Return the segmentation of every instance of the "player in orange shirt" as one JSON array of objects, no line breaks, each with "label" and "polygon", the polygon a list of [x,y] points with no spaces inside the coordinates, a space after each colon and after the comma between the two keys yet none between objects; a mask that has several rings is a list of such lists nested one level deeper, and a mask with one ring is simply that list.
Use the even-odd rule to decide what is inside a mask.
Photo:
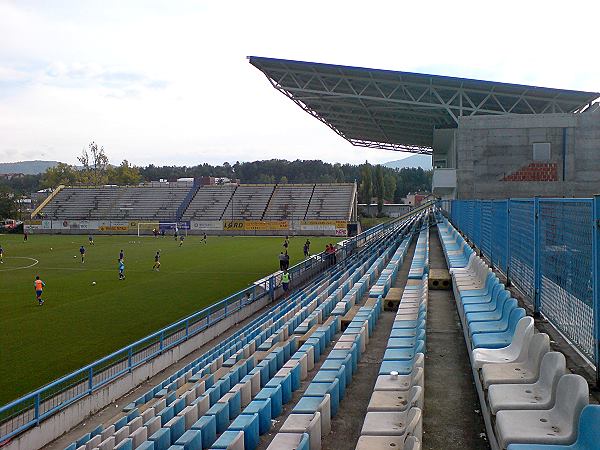
[{"label": "player in orange shirt", "polygon": [[42,298],[43,288],[46,284],[41,280],[39,276],[36,276],[34,283],[34,287],[36,292],[36,297],[38,301],[39,306],[41,306],[44,304],[44,300]]}]

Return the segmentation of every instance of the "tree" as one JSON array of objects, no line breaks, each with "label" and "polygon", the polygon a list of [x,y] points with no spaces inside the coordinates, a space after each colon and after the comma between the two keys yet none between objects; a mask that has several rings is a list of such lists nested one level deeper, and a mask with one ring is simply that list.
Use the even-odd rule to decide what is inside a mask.
[{"label": "tree", "polygon": [[17,212],[17,205],[13,194],[4,189],[0,191],[0,219],[11,218],[15,219]]},{"label": "tree", "polygon": [[77,183],[79,176],[78,172],[73,166],[63,163],[59,163],[57,166],[49,168],[46,171],[42,176],[41,181],[41,186],[45,188],[55,188],[59,185],[72,185]]},{"label": "tree", "polygon": [[370,204],[373,196],[373,184],[371,170],[371,165],[366,161],[364,165],[361,166],[360,171],[360,175],[359,196],[363,203]]},{"label": "tree", "polygon": [[81,156],[77,158],[83,167],[82,171],[80,173],[81,181],[85,184],[97,186],[108,182],[108,176],[107,169],[109,161],[104,151],[103,147],[98,148],[98,145],[93,141],[88,145],[89,151],[84,149]]},{"label": "tree", "polygon": [[388,200],[392,202],[394,201],[394,196],[396,189],[396,178],[394,174],[387,172],[384,176],[384,197]]},{"label": "tree", "polygon": [[121,164],[117,168],[112,168],[108,171],[109,175],[109,181],[111,184],[126,185],[134,185],[139,183],[142,178],[139,169],[136,167],[131,165],[127,160],[123,160]]},{"label": "tree", "polygon": [[280,179],[279,184],[288,184],[288,178],[286,176],[282,176]]},{"label": "tree", "polygon": [[383,212],[384,196],[384,192],[385,188],[384,181],[383,169],[381,165],[377,165],[375,172],[375,191],[377,198],[377,205],[378,215],[381,215]]}]

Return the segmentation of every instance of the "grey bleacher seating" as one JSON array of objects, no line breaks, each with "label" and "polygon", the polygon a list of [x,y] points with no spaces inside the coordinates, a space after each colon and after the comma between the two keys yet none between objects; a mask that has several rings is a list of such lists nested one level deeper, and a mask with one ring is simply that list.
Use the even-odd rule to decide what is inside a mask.
[{"label": "grey bleacher seating", "polygon": [[223,213],[222,220],[261,220],[266,207],[275,187],[274,185],[239,185],[235,191],[229,203]]},{"label": "grey bleacher seating", "polygon": [[89,187],[68,187],[63,189],[43,208],[42,213],[45,218],[53,219],[90,220],[124,219],[147,220],[176,220],[177,209],[191,188],[174,185],[166,184],[162,186],[111,186]]},{"label": "grey bleacher seating", "polygon": [[349,220],[354,192],[354,184],[316,184],[306,215],[306,220]]},{"label": "grey bleacher seating", "polygon": [[305,184],[289,185],[277,185],[266,211],[264,215],[264,220],[304,220],[315,184]]},{"label": "grey bleacher seating", "polygon": [[200,187],[183,215],[183,220],[220,220],[235,190],[235,185],[209,185]]}]

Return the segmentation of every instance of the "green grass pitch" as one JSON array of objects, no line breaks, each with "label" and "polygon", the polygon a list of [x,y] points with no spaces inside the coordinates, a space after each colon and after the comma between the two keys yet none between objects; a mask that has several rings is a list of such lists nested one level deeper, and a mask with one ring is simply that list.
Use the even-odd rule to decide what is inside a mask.
[{"label": "green grass pitch", "polygon": [[[0,406],[12,400],[98,359],[243,288],[260,278],[278,269],[278,254],[283,248],[283,237],[209,237],[205,246],[198,236],[187,236],[182,247],[170,237],[95,236],[95,246],[89,246],[87,236],[69,236],[31,235],[26,243],[20,235],[0,235],[0,244],[4,249],[4,263],[0,265]],[[303,258],[302,247],[306,237],[291,237],[289,251],[292,265]],[[38,273],[46,284],[44,295],[45,304],[40,307],[35,299],[33,280]],[[335,239],[330,237],[311,238],[311,253],[318,252]],[[120,248],[125,252],[126,280],[118,280],[118,259]],[[161,272],[152,271],[154,253],[161,249]],[[85,264],[80,263],[79,248],[83,244],[87,250]]]}]

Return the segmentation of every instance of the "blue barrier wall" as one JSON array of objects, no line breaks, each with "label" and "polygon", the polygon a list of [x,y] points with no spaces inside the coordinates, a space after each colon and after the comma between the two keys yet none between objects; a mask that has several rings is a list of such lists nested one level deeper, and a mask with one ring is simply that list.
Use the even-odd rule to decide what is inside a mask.
[{"label": "blue barrier wall", "polygon": [[600,197],[593,198],[561,199],[539,198],[496,200],[463,200],[441,201],[441,206],[453,223],[495,268],[504,274],[510,282],[524,294],[524,298],[536,312],[542,315],[571,342],[573,346],[595,366],[598,380],[600,324],[599,290],[600,248],[598,227],[600,223]]}]

